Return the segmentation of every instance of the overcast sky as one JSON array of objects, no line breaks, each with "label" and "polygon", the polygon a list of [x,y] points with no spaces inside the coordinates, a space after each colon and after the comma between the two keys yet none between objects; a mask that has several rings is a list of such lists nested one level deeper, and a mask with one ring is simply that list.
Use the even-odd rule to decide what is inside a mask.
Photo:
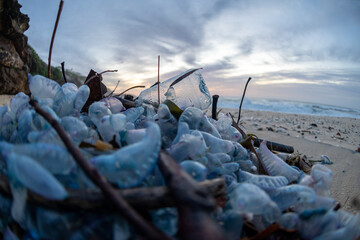
[{"label": "overcast sky", "polygon": [[[157,80],[157,56],[161,55],[161,65],[160,69],[162,81],[190,68],[203,67],[202,73],[211,93],[223,96],[241,96],[247,77],[253,77],[247,92],[248,97],[271,98],[330,104],[360,109],[360,1],[356,0],[295,0],[291,1],[221,0],[142,0],[125,1],[121,0],[65,0],[64,6],[55,40],[52,57],[52,65],[58,65],[64,60],[66,67],[86,75],[91,68],[99,72],[109,69],[118,69],[119,73],[109,73],[104,76],[104,82],[110,89],[120,80],[118,91],[137,84],[151,85]],[[23,6],[21,11],[30,16],[30,29],[25,33],[29,38],[29,42],[36,50],[42,59],[47,60],[49,46],[59,4],[59,0],[18,0]]]}]

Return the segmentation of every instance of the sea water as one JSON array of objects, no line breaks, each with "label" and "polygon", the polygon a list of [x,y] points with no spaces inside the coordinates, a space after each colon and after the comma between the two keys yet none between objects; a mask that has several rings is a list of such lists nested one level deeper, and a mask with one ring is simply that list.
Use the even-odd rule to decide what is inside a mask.
[{"label": "sea water", "polygon": [[[354,118],[360,119],[360,110],[347,108],[343,107],[320,104],[316,103],[309,103],[292,101],[284,100],[264,99],[256,98],[244,98],[242,109],[250,110],[278,112],[296,114],[301,114],[321,116],[341,117],[345,117]],[[238,109],[240,104],[241,98],[239,97],[219,97],[217,108],[221,108]]]}]

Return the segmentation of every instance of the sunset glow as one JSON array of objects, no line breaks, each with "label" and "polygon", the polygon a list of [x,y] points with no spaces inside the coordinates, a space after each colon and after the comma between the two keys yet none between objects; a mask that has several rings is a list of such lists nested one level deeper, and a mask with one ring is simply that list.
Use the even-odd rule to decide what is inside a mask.
[{"label": "sunset glow", "polygon": [[[91,68],[99,72],[108,69],[118,69],[118,72],[104,75],[104,82],[111,90],[120,79],[118,92],[135,85],[151,86],[157,79],[157,55],[161,56],[160,72],[162,81],[190,68],[203,68],[202,73],[211,93],[232,96],[240,94],[249,76],[253,78],[248,91],[248,96],[278,98],[292,100],[300,99],[357,108],[360,101],[360,36],[360,4],[356,1],[347,1],[323,0],[315,2],[311,1],[204,1],[110,1],[102,2],[73,0],[65,3],[54,46],[52,62],[56,65],[65,60],[67,67],[86,75]],[[30,28],[26,33],[29,37],[29,42],[36,50],[42,59],[47,59],[49,43],[58,5],[58,1],[35,0],[29,1],[21,0],[22,11],[30,16]],[[92,11],[97,15],[88,17]],[[134,90],[133,94],[137,94],[140,90]]]}]

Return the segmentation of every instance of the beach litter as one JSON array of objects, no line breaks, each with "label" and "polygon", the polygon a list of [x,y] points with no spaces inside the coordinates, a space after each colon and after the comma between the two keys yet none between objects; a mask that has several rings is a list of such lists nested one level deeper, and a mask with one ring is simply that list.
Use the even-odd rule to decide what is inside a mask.
[{"label": "beach litter", "polygon": [[140,236],[153,239],[353,239],[360,237],[360,213],[354,214],[342,210],[329,193],[332,180],[332,171],[323,164],[333,164],[326,155],[321,155],[321,162],[311,162],[303,155],[294,152],[293,147],[264,140],[247,134],[245,129],[235,123],[233,117],[213,110],[212,119],[203,112],[211,106],[211,96],[199,69],[191,69],[159,84],[160,100],[156,85],[142,91],[135,101],[125,99],[120,96],[106,96],[101,86],[102,76],[94,71],[90,73],[85,84],[78,88],[72,83],[59,84],[42,76],[29,76],[31,97],[20,92],[11,99],[11,103],[0,108],[0,229],[3,239],[134,239]]}]

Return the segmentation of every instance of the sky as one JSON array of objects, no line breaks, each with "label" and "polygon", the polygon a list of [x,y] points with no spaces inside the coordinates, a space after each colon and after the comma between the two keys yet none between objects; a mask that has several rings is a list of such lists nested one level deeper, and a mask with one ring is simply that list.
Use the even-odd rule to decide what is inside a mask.
[{"label": "sky", "polygon": [[[118,92],[135,85],[150,86],[157,81],[157,56],[161,55],[160,68],[161,82],[188,69],[202,67],[201,72],[211,93],[223,96],[241,96],[247,79],[252,76],[246,95],[255,98],[281,99],[325,104],[360,109],[360,0],[354,0],[278,0],[183,0],[179,1],[171,0],[134,0],[130,1],[118,0],[65,0],[64,5],[56,35],[52,55],[52,64],[58,66],[65,60],[65,67],[85,75],[92,69],[98,72],[110,69],[117,69],[118,73],[108,73],[104,76],[104,82],[111,90],[120,79]],[[30,17],[30,28],[25,33],[29,38],[28,42],[38,53],[41,58],[47,62],[50,42],[60,0],[18,0],[22,7],[21,11]],[[134,90],[129,93],[138,94],[140,90]]]}]

